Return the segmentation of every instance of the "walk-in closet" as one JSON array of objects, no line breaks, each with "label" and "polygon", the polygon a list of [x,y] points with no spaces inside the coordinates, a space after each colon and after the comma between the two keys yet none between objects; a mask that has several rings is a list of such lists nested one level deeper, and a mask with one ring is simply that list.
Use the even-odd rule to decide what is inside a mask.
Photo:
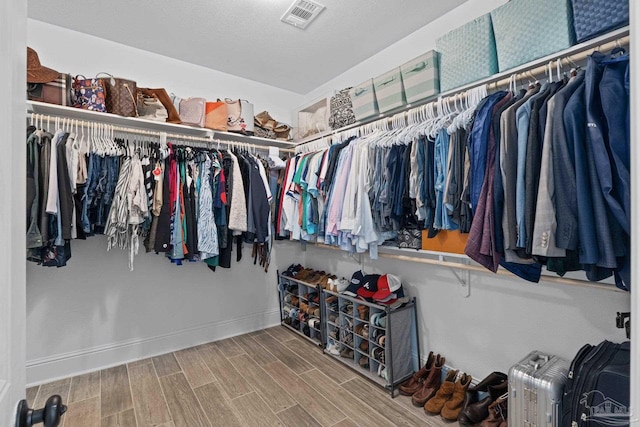
[{"label": "walk-in closet", "polygon": [[0,131],[3,136],[0,236],[5,246],[0,262],[0,426],[126,427],[299,426],[555,426],[640,426],[639,299],[637,295],[640,184],[638,3],[634,0],[480,0],[430,1],[249,0],[241,2],[62,2],[9,0],[0,4]]}]

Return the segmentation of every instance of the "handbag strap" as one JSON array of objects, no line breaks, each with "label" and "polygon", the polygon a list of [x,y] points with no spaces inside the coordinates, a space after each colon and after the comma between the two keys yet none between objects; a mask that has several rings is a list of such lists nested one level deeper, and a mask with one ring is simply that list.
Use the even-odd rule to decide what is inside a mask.
[{"label": "handbag strap", "polygon": [[[228,117],[228,123],[233,126],[234,126],[240,123],[242,118],[242,103],[240,99],[238,99],[238,103],[240,107],[239,113],[237,118],[233,119],[230,117]],[[228,104],[232,103],[235,101],[229,98],[226,98],[225,101]]]},{"label": "handbag strap", "polygon": [[132,100],[136,117],[140,116],[138,114],[138,112],[136,106],[137,106],[137,102],[135,97],[133,96],[132,92],[127,83],[124,83],[123,85],[126,89],[130,96]]},{"label": "handbag strap", "polygon": [[105,72],[100,72],[96,74],[96,79],[98,79],[101,74],[104,74],[110,77],[110,83],[113,87],[115,85],[116,81],[113,75]]}]

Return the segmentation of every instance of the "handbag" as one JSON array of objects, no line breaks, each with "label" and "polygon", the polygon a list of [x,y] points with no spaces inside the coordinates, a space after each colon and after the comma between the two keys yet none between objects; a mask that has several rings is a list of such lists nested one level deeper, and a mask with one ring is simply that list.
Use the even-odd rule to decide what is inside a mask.
[{"label": "handbag", "polygon": [[253,104],[245,100],[234,100],[227,98],[225,101],[227,105],[227,130],[231,132],[242,133],[248,135],[254,135],[254,119]]},{"label": "handbag", "polygon": [[422,231],[418,229],[412,229],[404,228],[398,231],[398,248],[407,248],[419,250],[422,249]]},{"label": "handbag", "polygon": [[179,113],[183,124],[199,127],[204,127],[205,123],[206,108],[205,110],[206,101],[204,98],[194,97],[193,98],[183,99],[180,100],[180,104]]},{"label": "handbag", "polygon": [[273,119],[267,111],[263,111],[254,117],[254,134],[257,136],[269,139],[278,139],[288,141],[290,138],[291,127],[284,123],[280,123]]},{"label": "handbag", "polygon": [[205,107],[206,111],[205,123],[205,127],[210,129],[222,131],[227,131],[227,106],[226,102],[220,101],[216,102],[207,102]]},{"label": "handbag", "polygon": [[290,140],[290,136],[291,128],[290,126],[284,123],[278,123],[278,124],[273,130],[276,136],[276,139],[285,141],[289,141]]},{"label": "handbag", "polygon": [[102,79],[105,90],[105,101],[107,112],[126,117],[138,117],[136,94],[137,94],[137,85],[135,81],[120,78],[116,78],[106,73],[99,73],[109,75],[109,79]]},{"label": "handbag", "polygon": [[72,86],[73,100],[73,107],[92,111],[103,112],[107,111],[105,100],[105,92],[103,80],[99,78],[94,78],[88,79],[81,75],[77,75],[73,80]]},{"label": "handbag", "polygon": [[341,90],[331,97],[330,102],[330,109],[329,126],[334,130],[351,124],[355,122],[356,118],[354,114],[350,94],[350,88],[346,88]]},{"label": "handbag", "polygon": [[166,122],[178,124],[182,122],[181,121],[178,110],[173,103],[171,97],[169,96],[164,88],[150,89],[152,88],[138,88],[138,93],[142,93],[148,96],[155,96],[162,104],[166,110],[168,115]]},{"label": "handbag", "polygon": [[157,96],[144,94],[143,92],[139,91],[137,95],[137,105],[138,117],[155,121],[166,122],[168,117],[168,112]]},{"label": "handbag", "polygon": [[72,105],[72,90],[71,83],[72,79],[70,74],[60,73],[56,79],[50,82],[42,83],[27,83],[27,99],[29,100],[42,102],[65,106],[69,106]]}]

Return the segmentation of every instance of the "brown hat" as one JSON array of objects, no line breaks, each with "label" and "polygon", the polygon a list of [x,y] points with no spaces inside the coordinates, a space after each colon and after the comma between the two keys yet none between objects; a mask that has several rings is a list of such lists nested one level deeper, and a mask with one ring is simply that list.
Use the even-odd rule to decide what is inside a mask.
[{"label": "brown hat", "polygon": [[58,77],[59,73],[52,69],[42,66],[36,51],[29,47],[27,47],[27,83],[45,83],[53,81]]}]

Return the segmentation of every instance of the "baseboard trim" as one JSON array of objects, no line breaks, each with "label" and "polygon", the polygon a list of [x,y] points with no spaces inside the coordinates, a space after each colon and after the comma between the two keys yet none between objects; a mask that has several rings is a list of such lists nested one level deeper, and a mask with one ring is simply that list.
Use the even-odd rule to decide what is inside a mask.
[{"label": "baseboard trim", "polygon": [[156,336],[132,339],[55,355],[27,361],[26,365],[27,385],[31,386],[119,365],[133,361],[155,356],[173,351],[227,338],[274,326],[280,323],[280,311],[276,309],[260,313],[256,313],[221,321],[216,321]]}]

